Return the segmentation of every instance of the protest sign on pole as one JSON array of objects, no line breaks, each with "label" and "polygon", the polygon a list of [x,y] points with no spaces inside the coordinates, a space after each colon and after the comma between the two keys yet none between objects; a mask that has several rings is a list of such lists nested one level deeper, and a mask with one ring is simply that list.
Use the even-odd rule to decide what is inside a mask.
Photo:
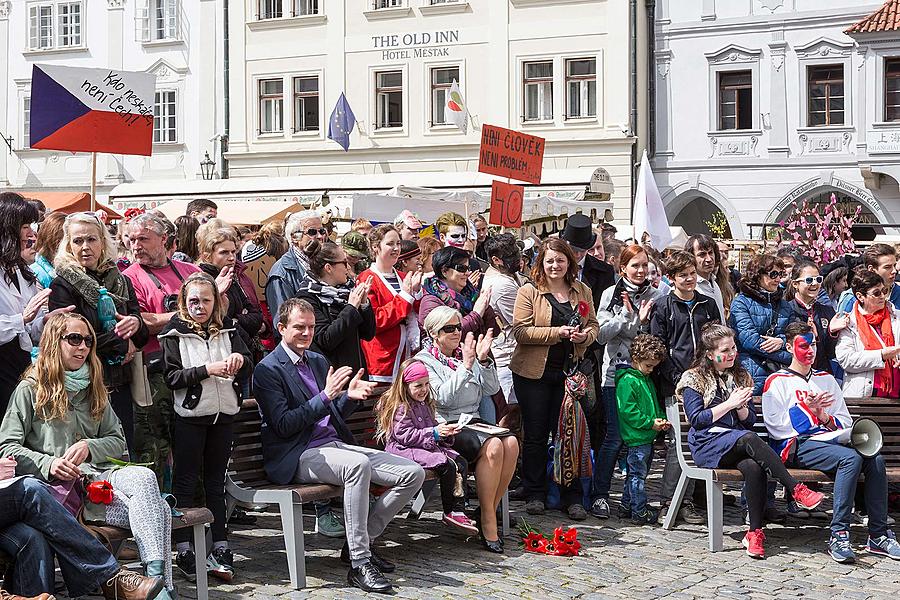
[{"label": "protest sign on pole", "polygon": [[490,125],[483,125],[479,157],[479,172],[500,176],[536,184],[540,183],[545,142],[542,138]]},{"label": "protest sign on pole", "polygon": [[511,228],[521,228],[524,186],[506,183],[494,180],[492,183],[490,209],[490,224]]}]

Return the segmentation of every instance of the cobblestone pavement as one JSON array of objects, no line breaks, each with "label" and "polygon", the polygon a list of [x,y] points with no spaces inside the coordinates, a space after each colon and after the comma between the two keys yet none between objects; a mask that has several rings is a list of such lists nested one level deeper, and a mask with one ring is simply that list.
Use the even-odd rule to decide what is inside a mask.
[{"label": "cobblestone pavement", "polygon": [[[604,523],[590,516],[587,521],[576,524],[583,547],[581,556],[573,558],[549,557],[524,553],[513,533],[506,538],[506,555],[493,555],[482,549],[477,541],[449,531],[440,521],[439,503],[433,499],[420,520],[395,519],[379,542],[383,556],[399,564],[392,577],[397,597],[413,599],[522,599],[681,598],[774,598],[849,599],[886,598],[900,594],[900,563],[860,553],[856,566],[840,566],[824,554],[828,522],[789,520],[786,527],[774,526],[767,528],[766,561],[749,559],[740,544],[744,531],[739,508],[726,507],[725,550],[714,554],[707,551],[706,526],[681,525],[668,532],[659,527],[638,527],[614,517]],[[290,588],[279,517],[273,513],[256,513],[260,520],[256,528],[236,527],[231,534],[237,577],[228,585],[211,581],[211,598],[284,599],[379,598],[346,585],[346,567],[337,559],[342,541],[307,533],[307,589],[297,591]],[[542,517],[528,518],[531,525],[548,534],[559,524],[572,524],[560,511],[549,511]],[[855,526],[852,533],[855,548],[865,544],[865,527]],[[511,516],[517,521],[525,515],[522,502],[513,502]],[[193,587],[181,580],[180,597],[195,598]],[[658,473],[654,473],[649,484],[651,502],[654,498]],[[614,481],[614,495],[621,490],[621,480]]]}]

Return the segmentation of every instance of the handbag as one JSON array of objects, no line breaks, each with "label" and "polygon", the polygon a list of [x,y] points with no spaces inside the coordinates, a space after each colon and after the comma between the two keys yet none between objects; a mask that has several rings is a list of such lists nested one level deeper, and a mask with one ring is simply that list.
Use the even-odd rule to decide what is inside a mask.
[{"label": "handbag", "polygon": [[137,406],[145,407],[153,405],[152,393],[149,384],[147,369],[144,363],[143,352],[139,351],[134,354],[133,360],[130,362],[131,374],[130,390],[131,390],[133,401]]},{"label": "handbag", "polygon": [[84,498],[84,487],[81,477],[68,481],[61,481],[51,484],[47,484],[53,497],[73,516],[77,517],[83,508]]}]

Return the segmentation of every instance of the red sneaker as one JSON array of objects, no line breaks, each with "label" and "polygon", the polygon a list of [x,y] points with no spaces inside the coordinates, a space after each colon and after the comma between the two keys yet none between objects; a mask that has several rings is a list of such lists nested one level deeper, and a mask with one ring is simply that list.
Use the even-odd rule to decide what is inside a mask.
[{"label": "red sneaker", "polygon": [[748,531],[742,541],[742,545],[747,549],[747,554],[751,557],[759,559],[765,558],[764,545],[765,535],[762,529]]},{"label": "red sneaker", "polygon": [[462,512],[444,513],[442,520],[445,525],[452,527],[471,535],[478,535],[478,529],[475,523],[471,520]]},{"label": "red sneaker", "polygon": [[824,494],[812,490],[802,483],[798,483],[792,491],[794,501],[803,508],[809,510],[816,509],[824,498]]}]

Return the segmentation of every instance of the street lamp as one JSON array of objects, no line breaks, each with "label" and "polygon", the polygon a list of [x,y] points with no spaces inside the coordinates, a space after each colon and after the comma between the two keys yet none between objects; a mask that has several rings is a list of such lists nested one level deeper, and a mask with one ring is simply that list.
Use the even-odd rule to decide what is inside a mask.
[{"label": "street lamp", "polygon": [[215,166],[215,162],[210,159],[208,152],[206,152],[204,160],[200,164],[202,178],[205,180],[209,180],[213,179]]}]

